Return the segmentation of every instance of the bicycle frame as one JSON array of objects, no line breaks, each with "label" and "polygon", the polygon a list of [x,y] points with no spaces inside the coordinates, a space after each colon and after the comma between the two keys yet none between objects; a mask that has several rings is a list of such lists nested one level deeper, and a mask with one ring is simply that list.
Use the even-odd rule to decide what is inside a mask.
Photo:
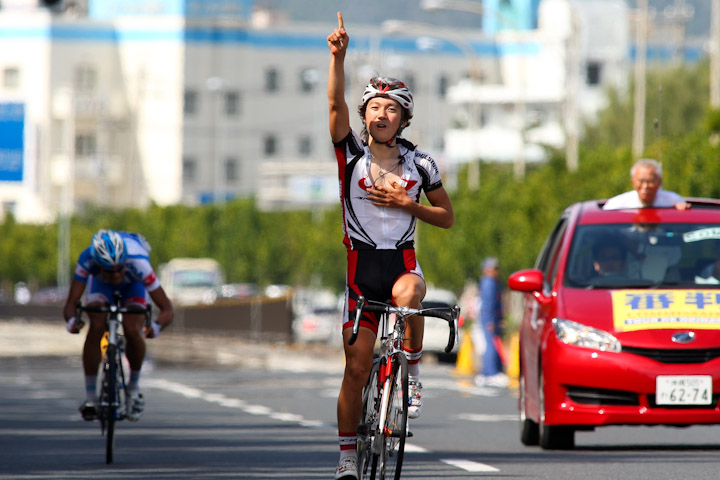
[{"label": "bicycle frame", "polygon": [[[392,457],[396,457],[395,464],[390,466],[394,480],[399,480],[401,471],[406,437],[411,435],[408,430],[408,410],[409,404],[407,362],[404,351],[404,337],[408,317],[416,315],[431,316],[446,320],[450,328],[450,335],[445,351],[450,352],[457,341],[457,332],[460,309],[455,305],[449,312],[435,309],[415,309],[407,307],[399,307],[379,302],[366,303],[365,297],[359,297],[356,307],[352,334],[349,340],[350,346],[355,343],[359,329],[360,318],[363,311],[380,313],[378,329],[380,340],[379,352],[375,359],[368,379],[363,391],[363,410],[361,422],[358,429],[358,453],[360,478],[364,477],[370,466],[370,479],[374,480],[379,462],[380,466],[379,472],[381,480],[385,480],[388,466]],[[390,326],[390,318],[393,313],[397,317],[391,331]],[[399,399],[399,403],[392,403],[393,399]],[[387,417],[394,415],[389,423]]]},{"label": "bicycle frame", "polygon": [[[385,426],[387,418],[389,401],[391,376],[395,360],[394,358],[396,354],[403,354],[404,334],[406,327],[406,319],[396,315],[396,321],[391,335],[388,331],[390,320],[390,313],[385,313],[381,315],[380,323],[381,327],[381,336],[379,358],[381,359],[381,363],[379,371],[378,384],[381,388],[380,416],[378,420],[378,425]],[[375,440],[372,450],[374,454],[379,455],[381,451],[381,442]],[[392,435],[392,432],[387,431],[383,428],[382,434],[387,435]]]}]

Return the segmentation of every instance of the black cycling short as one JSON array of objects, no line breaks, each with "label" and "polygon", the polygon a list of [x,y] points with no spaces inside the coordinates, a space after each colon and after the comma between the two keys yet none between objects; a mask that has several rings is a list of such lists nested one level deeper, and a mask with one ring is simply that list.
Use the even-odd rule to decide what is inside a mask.
[{"label": "black cycling short", "polygon": [[[348,314],[354,310],[358,297],[362,295],[368,300],[386,302],[390,300],[394,302],[392,295],[392,287],[400,276],[407,273],[413,273],[424,279],[422,271],[417,261],[414,249],[388,250],[348,250],[348,261],[346,297],[343,319],[343,329],[352,328],[354,319]],[[378,317],[376,313],[364,312],[359,325],[369,328],[376,334],[378,329]]]}]

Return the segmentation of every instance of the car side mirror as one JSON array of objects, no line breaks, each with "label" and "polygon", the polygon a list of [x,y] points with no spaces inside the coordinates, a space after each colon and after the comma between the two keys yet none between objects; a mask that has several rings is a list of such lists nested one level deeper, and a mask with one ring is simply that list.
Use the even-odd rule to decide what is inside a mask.
[{"label": "car side mirror", "polygon": [[513,290],[526,293],[531,293],[541,305],[547,305],[552,300],[543,293],[543,271],[536,269],[528,269],[516,272],[510,275],[508,279],[508,286]]}]

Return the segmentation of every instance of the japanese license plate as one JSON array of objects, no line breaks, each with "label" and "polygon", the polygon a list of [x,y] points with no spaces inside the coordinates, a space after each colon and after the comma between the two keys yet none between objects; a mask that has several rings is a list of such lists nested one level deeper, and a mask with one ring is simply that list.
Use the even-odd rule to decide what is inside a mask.
[{"label": "japanese license plate", "polygon": [[712,400],[712,377],[708,375],[693,375],[691,376],[660,376],[656,377],[656,403],[659,405],[709,405]]}]

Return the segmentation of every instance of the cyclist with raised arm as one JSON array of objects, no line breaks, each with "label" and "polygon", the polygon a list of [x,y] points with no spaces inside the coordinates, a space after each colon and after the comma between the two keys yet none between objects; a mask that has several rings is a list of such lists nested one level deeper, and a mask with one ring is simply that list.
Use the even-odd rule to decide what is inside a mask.
[{"label": "cyclist with raised arm", "polygon": [[[362,390],[370,372],[379,319],[372,313],[364,313],[356,341],[351,347],[348,343],[353,323],[350,313],[360,295],[370,300],[384,301],[391,299],[395,305],[419,308],[427,288],[414,249],[414,231],[418,219],[435,226],[450,228],[455,221],[451,201],[442,184],[439,171],[433,159],[399,135],[412,119],[414,103],[412,93],[400,80],[378,77],[371,79],[364,92],[358,110],[364,126],[361,136],[351,129],[349,109],[345,101],[345,83],[344,62],[349,40],[342,17],[338,11],[338,27],[326,38],[331,53],[328,83],[329,127],[337,158],[343,210],[344,243],[348,252],[347,284],[343,323],[345,370],[337,407],[340,460],[335,473],[335,479],[357,479],[357,430],[362,410]],[[410,338],[406,345],[411,403],[408,417],[418,418],[422,405],[419,366],[422,350],[424,318],[411,317],[408,331]],[[419,203],[423,191],[430,205]]]},{"label": "cyclist with raised arm", "polygon": [[[150,297],[160,311],[151,328],[143,329],[145,316],[140,314],[124,314],[123,327],[126,343],[125,351],[131,370],[128,384],[131,400],[127,417],[131,420],[139,420],[144,408],[144,400],[138,385],[146,348],[143,336],[154,338],[171,323],[174,317],[173,307],[155,274],[149,259],[150,246],[140,234],[102,229],[93,235],[91,245],[80,254],[64,308],[64,315],[69,333],[78,334],[84,325],[80,319],[75,318],[76,304],[87,289],[85,303],[90,306],[106,305],[112,300],[114,291],[121,292],[123,306],[137,306],[145,308]],[[79,407],[84,420],[93,420],[96,415],[97,394],[96,387],[98,368],[101,358],[101,340],[105,330],[105,313],[90,313],[90,323],[83,350],[83,366],[85,378],[86,401]]]}]

